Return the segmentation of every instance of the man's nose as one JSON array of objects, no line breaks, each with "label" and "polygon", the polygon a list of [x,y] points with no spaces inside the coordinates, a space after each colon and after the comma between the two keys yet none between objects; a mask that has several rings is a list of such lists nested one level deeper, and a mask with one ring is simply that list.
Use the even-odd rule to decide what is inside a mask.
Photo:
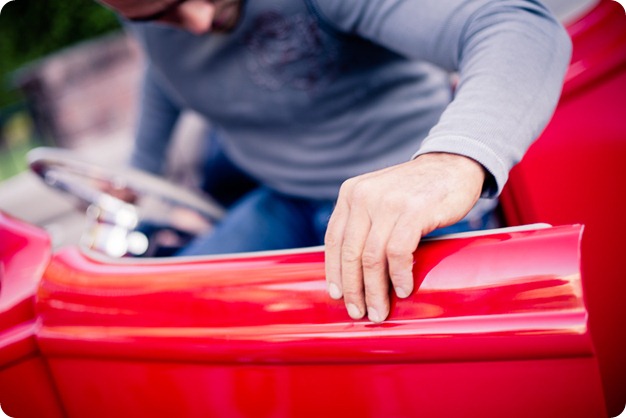
[{"label": "man's nose", "polygon": [[178,10],[178,15],[180,20],[180,24],[187,30],[197,35],[203,34],[210,31],[215,14],[215,6],[206,0],[189,0],[180,4]]}]

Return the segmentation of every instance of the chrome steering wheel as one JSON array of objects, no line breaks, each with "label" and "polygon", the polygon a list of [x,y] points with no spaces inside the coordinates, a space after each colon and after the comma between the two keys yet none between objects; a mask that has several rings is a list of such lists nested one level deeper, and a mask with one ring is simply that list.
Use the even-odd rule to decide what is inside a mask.
[{"label": "chrome steering wheel", "polygon": [[224,209],[207,195],[201,195],[146,172],[130,168],[107,168],[81,159],[72,151],[57,148],[41,147],[28,152],[27,158],[31,170],[42,178],[47,185],[75,197],[86,211],[88,223],[80,244],[113,257],[150,255],[150,249],[154,247],[147,234],[141,231],[140,225],[148,223],[194,236],[207,230],[224,215]]}]

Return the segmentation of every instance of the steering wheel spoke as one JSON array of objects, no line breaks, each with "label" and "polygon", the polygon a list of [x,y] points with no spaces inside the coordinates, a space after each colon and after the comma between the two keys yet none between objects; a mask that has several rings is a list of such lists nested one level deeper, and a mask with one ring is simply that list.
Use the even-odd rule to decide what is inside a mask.
[{"label": "steering wheel spoke", "polygon": [[90,248],[115,257],[135,255],[154,247],[153,243],[144,245],[139,230],[142,224],[158,225],[171,231],[181,231],[181,235],[188,237],[205,231],[223,216],[225,210],[207,195],[202,196],[151,174],[131,168],[108,168],[80,159],[72,151],[56,148],[42,147],[30,151],[27,157],[31,170],[41,177],[48,186],[77,198],[83,207],[87,207],[87,230],[83,235],[82,243]]}]

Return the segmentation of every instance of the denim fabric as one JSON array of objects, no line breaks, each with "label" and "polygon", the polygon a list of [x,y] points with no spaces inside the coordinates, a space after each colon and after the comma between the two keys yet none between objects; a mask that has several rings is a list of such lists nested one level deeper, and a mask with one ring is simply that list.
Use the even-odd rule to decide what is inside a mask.
[{"label": "denim fabric", "polygon": [[320,245],[323,244],[326,227],[334,206],[334,200],[314,200],[289,197],[264,187],[259,187],[246,195],[231,207],[226,217],[209,234],[197,238],[177,254],[182,255],[222,254],[229,253],[294,248]]},{"label": "denim fabric", "polygon": [[[333,210],[335,202],[331,200],[316,200],[290,197],[276,192],[265,187],[260,187],[245,196],[232,206],[226,217],[208,234],[195,239],[185,248],[180,251],[178,255],[224,254],[229,253],[296,248],[322,245],[328,221]],[[433,236],[488,228],[493,227],[494,213],[490,212],[478,219],[461,221],[453,225],[433,231],[429,236]]]},{"label": "denim fabric", "polygon": [[225,154],[218,133],[213,129],[209,129],[205,143],[206,148],[200,152],[204,154],[204,163],[202,169],[202,175],[203,177],[201,186],[202,190],[208,194],[225,208],[229,208],[243,196],[258,186],[258,182],[234,164],[230,158]]}]

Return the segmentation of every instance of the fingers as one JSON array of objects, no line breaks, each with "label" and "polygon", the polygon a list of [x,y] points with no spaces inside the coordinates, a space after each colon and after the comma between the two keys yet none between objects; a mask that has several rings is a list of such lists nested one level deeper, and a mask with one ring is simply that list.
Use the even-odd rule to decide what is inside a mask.
[{"label": "fingers", "polygon": [[[413,218],[400,217],[395,224],[391,223],[372,224],[362,255],[361,263],[363,271],[364,292],[368,318],[373,322],[379,323],[385,320],[389,314],[390,306],[390,284],[392,285],[397,296],[401,298],[406,298],[412,293],[414,285],[412,269],[413,265],[413,254],[419,242],[419,229],[417,223]],[[348,276],[343,276],[344,283],[351,280]]]},{"label": "fingers", "polygon": [[337,205],[328,224],[325,240],[325,259],[327,287],[331,298],[336,299],[344,298],[344,302],[349,315],[354,319],[361,319],[367,312],[364,297],[364,279],[361,261],[364,246],[370,228],[369,217],[365,211],[359,209],[359,205],[352,207],[346,203],[345,191],[351,185],[347,182],[340,193]]},{"label": "fingers", "polygon": [[341,248],[343,241],[344,232],[349,214],[349,208],[343,204],[340,198],[329,220],[325,237],[325,265],[326,279],[328,292],[331,298],[337,300],[341,299],[343,295],[341,283]]},{"label": "fingers", "polygon": [[388,270],[396,295],[400,298],[406,298],[414,291],[414,280],[412,271],[414,262],[414,253],[418,245],[421,238],[419,227],[411,220],[401,219],[396,224],[387,244],[386,253],[388,264]]},{"label": "fingers", "polygon": [[413,265],[413,255],[422,236],[439,227],[450,225],[465,216],[480,196],[486,173],[479,163],[464,156],[442,153],[423,154],[415,160],[347,180],[342,186],[336,208],[329,223],[326,236],[326,267],[328,290],[333,299],[343,298],[350,316],[356,320],[366,315],[374,322],[382,322],[389,314],[389,291],[391,286],[400,298],[407,297],[414,289],[412,269]]},{"label": "fingers", "polygon": [[[412,266],[413,262],[413,252],[417,244],[414,238],[414,226],[407,226],[405,222],[401,222],[396,225],[394,216],[372,217],[360,200],[351,195],[353,205],[344,203],[342,194],[329,223],[326,236],[326,274],[328,291],[333,300],[343,297],[346,308],[351,318],[360,319],[367,315],[370,320],[377,323],[384,321],[387,317],[390,309],[389,295],[391,271],[394,286],[401,297],[409,296],[413,288]],[[403,228],[407,228],[394,238],[395,230]],[[378,222],[372,223],[372,218],[377,218]]]},{"label": "fingers", "polygon": [[[385,250],[385,243],[392,228],[393,224],[375,224],[370,230],[362,254],[361,262],[363,273],[364,291],[365,301],[367,308],[368,319],[375,323],[379,323],[386,319],[389,313],[389,275],[387,269],[388,265]],[[346,282],[350,278],[345,278]]]},{"label": "fingers", "polygon": [[362,257],[363,251],[370,227],[370,221],[366,211],[356,208],[350,211],[349,217],[346,223],[343,240],[341,247],[341,287],[347,311],[353,319],[360,319],[365,315],[366,311],[365,301],[363,296],[366,284],[364,281],[364,269],[362,265]]}]

